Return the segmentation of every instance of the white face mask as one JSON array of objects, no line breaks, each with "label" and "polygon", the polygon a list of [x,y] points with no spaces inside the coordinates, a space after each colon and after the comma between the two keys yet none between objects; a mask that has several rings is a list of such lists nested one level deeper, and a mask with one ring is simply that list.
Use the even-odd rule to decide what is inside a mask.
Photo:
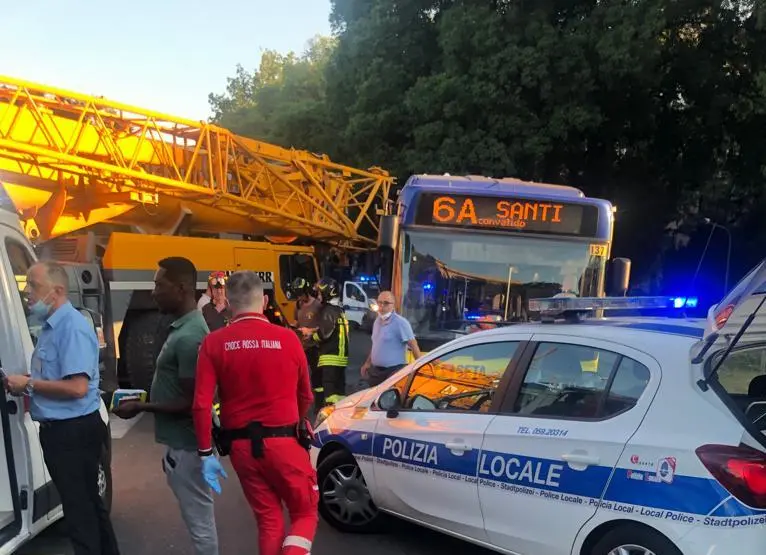
[{"label": "white face mask", "polygon": [[390,313],[384,313],[386,314],[381,313],[380,316],[383,320],[388,320],[393,314],[393,312],[388,312]]}]

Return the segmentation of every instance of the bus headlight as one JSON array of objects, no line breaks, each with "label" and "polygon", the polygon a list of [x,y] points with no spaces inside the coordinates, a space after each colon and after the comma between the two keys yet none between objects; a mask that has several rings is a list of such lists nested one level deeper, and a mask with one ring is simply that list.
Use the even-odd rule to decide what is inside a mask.
[{"label": "bus headlight", "polygon": [[370,302],[369,307],[370,310],[374,312],[378,312],[379,308],[378,304],[377,303],[373,301],[374,302]]}]

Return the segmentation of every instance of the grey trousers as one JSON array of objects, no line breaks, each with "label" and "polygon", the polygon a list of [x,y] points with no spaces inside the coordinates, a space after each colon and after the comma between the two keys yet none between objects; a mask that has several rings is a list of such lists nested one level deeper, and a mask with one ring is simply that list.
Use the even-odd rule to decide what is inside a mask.
[{"label": "grey trousers", "polygon": [[178,501],[182,517],[190,533],[194,549],[195,555],[218,555],[219,551],[214,509],[213,492],[203,479],[201,459],[195,451],[187,451],[175,449],[168,449],[163,459],[163,469],[166,475],[167,482]]}]

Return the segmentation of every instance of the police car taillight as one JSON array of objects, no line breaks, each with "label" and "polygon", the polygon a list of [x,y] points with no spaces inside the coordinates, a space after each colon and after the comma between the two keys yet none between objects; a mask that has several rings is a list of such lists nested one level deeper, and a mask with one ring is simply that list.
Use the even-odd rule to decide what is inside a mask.
[{"label": "police car taillight", "polygon": [[766,509],[766,453],[747,446],[705,445],[698,448],[696,452],[702,463],[721,485],[727,489],[733,496],[748,506],[759,509]]},{"label": "police car taillight", "polygon": [[715,315],[715,324],[717,331],[724,327],[734,310],[734,304],[729,304],[719,313]]}]

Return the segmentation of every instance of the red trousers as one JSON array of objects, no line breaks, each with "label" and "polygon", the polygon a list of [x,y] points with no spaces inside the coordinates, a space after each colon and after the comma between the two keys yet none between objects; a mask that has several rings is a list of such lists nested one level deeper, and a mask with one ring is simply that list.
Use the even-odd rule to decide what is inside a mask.
[{"label": "red trousers", "polygon": [[[259,536],[259,555],[306,555],[310,553],[318,522],[317,508],[319,495],[316,474],[311,464],[308,452],[293,438],[265,438],[264,443],[263,457],[257,459],[253,457],[249,440],[238,440],[233,442],[230,455],[231,461],[241,483],[244,494],[256,518]],[[283,501],[287,508],[291,522],[289,531],[286,535],[282,505]]]}]

